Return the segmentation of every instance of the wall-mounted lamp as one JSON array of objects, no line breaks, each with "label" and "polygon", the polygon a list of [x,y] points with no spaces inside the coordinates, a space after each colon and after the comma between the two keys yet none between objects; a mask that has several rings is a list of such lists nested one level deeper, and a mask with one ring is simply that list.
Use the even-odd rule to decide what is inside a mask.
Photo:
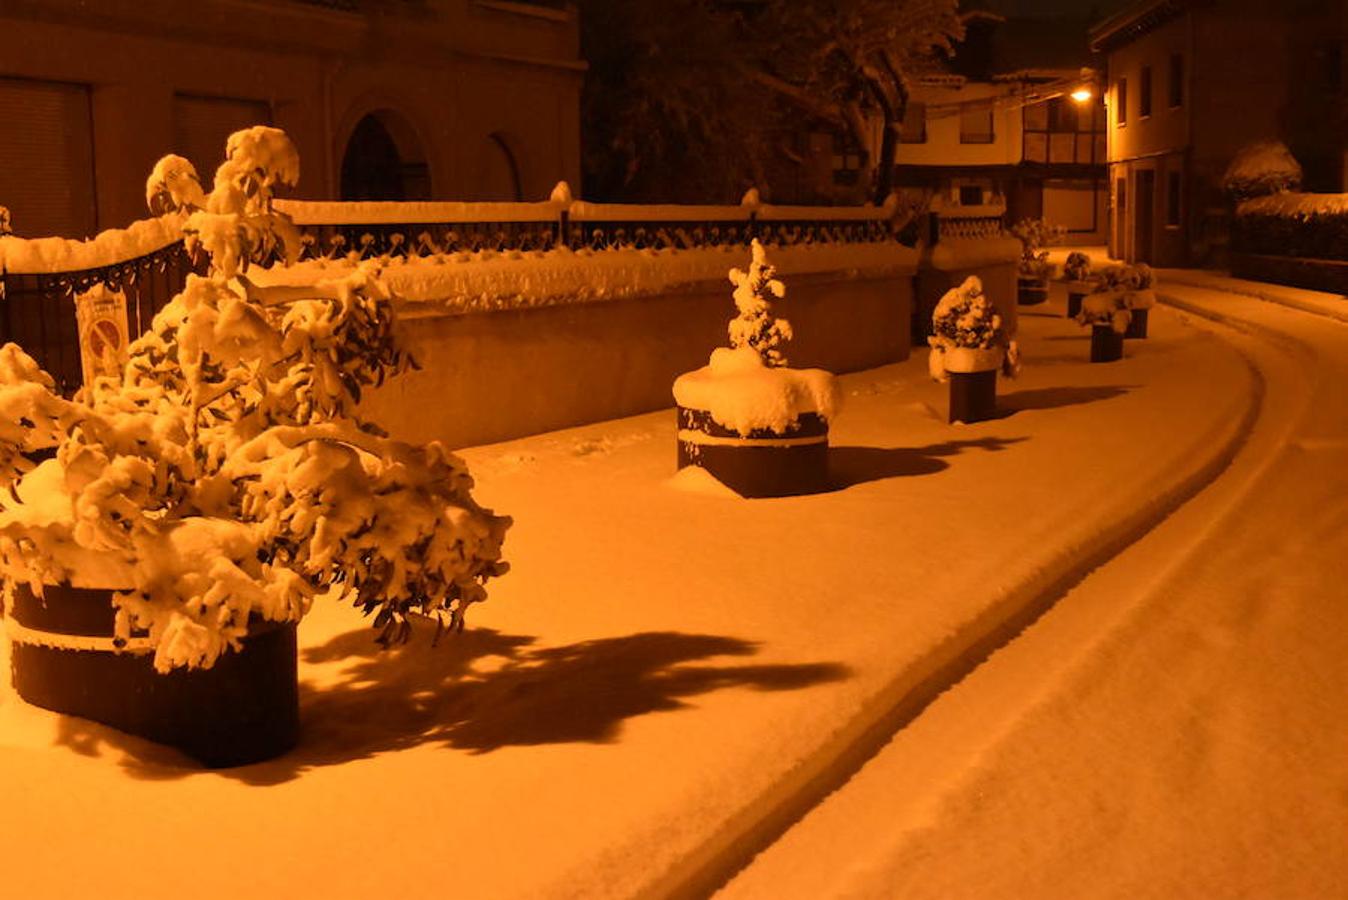
[{"label": "wall-mounted lamp", "polygon": [[1092,99],[1093,93],[1090,87],[1084,86],[1076,89],[1071,92],[1070,96],[1072,100],[1078,103],[1084,103]]}]

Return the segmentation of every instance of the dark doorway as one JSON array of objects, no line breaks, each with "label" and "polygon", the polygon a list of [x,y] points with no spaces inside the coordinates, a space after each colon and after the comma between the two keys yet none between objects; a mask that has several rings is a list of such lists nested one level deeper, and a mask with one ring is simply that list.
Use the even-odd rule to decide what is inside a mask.
[{"label": "dark doorway", "polygon": [[1152,263],[1153,257],[1154,210],[1155,202],[1155,171],[1150,169],[1141,169],[1136,172],[1135,210],[1135,229],[1132,262]]},{"label": "dark doorway", "polygon": [[341,167],[341,198],[348,201],[361,200],[397,201],[414,200],[427,200],[431,198],[429,168],[416,134],[407,123],[390,110],[382,110],[363,116],[348,140]]}]

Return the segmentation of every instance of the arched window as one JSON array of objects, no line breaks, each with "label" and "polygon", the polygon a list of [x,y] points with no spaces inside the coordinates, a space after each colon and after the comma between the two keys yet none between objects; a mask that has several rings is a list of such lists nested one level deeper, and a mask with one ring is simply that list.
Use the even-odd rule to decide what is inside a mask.
[{"label": "arched window", "polygon": [[430,172],[420,139],[409,122],[393,110],[384,109],[369,113],[359,121],[348,139],[341,165],[341,200],[431,200]]}]

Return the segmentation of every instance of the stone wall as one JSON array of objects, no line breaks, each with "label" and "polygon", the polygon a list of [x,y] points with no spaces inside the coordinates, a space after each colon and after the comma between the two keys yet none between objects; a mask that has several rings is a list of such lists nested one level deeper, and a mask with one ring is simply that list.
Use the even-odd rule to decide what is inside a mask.
[{"label": "stone wall", "polygon": [[[470,446],[671,407],[673,379],[683,372],[705,365],[712,349],[727,344],[726,325],[735,312],[728,285],[718,280],[649,296],[601,302],[412,318],[404,321],[422,369],[391,382],[365,399],[362,411],[402,439],[416,442],[439,440],[451,447]],[[791,322],[796,336],[787,349],[789,363],[797,367],[824,367],[840,374],[904,360],[910,353],[909,331],[913,305],[912,272],[879,276],[838,273],[788,276],[789,292],[776,311]]]}]

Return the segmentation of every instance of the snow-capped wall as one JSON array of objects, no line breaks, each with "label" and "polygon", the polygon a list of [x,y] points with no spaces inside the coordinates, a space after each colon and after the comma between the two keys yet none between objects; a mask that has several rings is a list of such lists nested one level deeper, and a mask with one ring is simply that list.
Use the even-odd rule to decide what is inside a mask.
[{"label": "snow-capped wall", "polygon": [[0,237],[0,271],[16,274],[35,274],[78,271],[103,267],[126,261],[155,252],[181,239],[182,216],[175,214],[134,222],[125,229],[108,229],[89,240],[75,240],[56,237],[28,239],[12,236]]},{"label": "snow-capped wall", "polygon": [[[697,283],[723,283],[727,269],[747,259],[746,247],[729,246],[688,249],[627,249],[599,250],[559,248],[547,251],[484,251],[434,256],[390,259],[383,275],[401,301],[407,315],[455,314],[605,301],[654,295]],[[783,276],[833,272],[872,277],[911,275],[917,266],[918,252],[895,242],[806,244],[775,248],[772,256]],[[262,283],[310,284],[354,265],[347,261],[314,260],[290,267],[254,271],[252,278]]]},{"label": "snow-capped wall", "polygon": [[[412,372],[366,396],[362,410],[400,438],[415,442],[439,438],[453,448],[479,444],[669,407],[671,385],[678,375],[705,364],[709,350],[726,342],[726,319],[734,310],[722,267],[714,280],[687,283],[640,295],[593,298],[596,302],[509,307],[486,313],[421,315],[403,321],[423,371]],[[850,372],[904,359],[909,355],[913,283],[911,268],[881,272],[839,271],[789,275],[790,292],[779,310],[792,321],[796,335],[790,351],[791,365]]]}]

